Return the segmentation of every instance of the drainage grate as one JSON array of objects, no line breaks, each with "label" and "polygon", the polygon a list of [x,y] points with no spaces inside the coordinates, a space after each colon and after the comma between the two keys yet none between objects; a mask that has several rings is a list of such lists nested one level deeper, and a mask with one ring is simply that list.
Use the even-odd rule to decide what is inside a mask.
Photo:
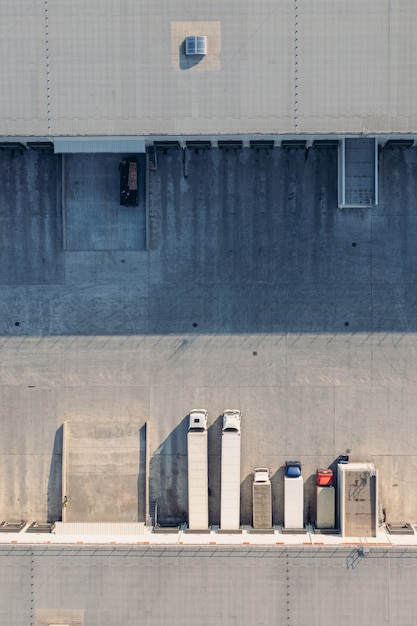
[{"label": "drainage grate", "polygon": [[26,525],[26,521],[22,520],[18,521],[4,521],[0,523],[0,532],[11,532],[13,533],[20,532],[25,525]]},{"label": "drainage grate", "polygon": [[29,527],[26,530],[27,533],[49,533],[53,530],[54,526],[54,524],[50,523],[41,523],[36,521],[32,523],[31,523]]},{"label": "drainage grate", "polygon": [[398,523],[387,523],[386,526],[388,533],[394,535],[414,535],[414,530],[410,523],[403,522]]}]

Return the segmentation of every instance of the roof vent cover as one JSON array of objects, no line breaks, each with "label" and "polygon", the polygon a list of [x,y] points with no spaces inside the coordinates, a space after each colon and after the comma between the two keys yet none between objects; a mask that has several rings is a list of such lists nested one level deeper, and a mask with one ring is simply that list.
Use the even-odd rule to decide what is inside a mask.
[{"label": "roof vent cover", "polygon": [[185,42],[185,51],[186,55],[206,55],[207,51],[207,36],[187,36]]}]

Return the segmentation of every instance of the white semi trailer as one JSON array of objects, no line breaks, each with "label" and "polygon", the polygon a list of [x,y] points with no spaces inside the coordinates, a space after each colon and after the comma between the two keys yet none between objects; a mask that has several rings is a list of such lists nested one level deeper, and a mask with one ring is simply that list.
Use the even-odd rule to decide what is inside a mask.
[{"label": "white semi trailer", "polygon": [[254,472],[253,487],[253,529],[272,529],[272,513],[271,490],[271,486],[268,468],[255,468]]},{"label": "white semi trailer", "polygon": [[188,458],[188,526],[190,530],[207,530],[209,522],[208,517],[208,441],[207,420],[208,414],[205,409],[195,409],[190,412],[189,430],[187,436]]},{"label": "white semi trailer", "polygon": [[297,461],[286,461],[286,471],[284,479],[284,529],[290,529],[299,530],[303,528],[304,510],[303,500],[304,496],[304,482],[301,473],[301,464]]},{"label": "white semi trailer", "polygon": [[241,448],[241,414],[239,410],[229,409],[224,411],[223,417],[222,438],[221,463],[221,496],[220,519],[220,529],[225,530],[238,531],[240,528],[240,470]]}]

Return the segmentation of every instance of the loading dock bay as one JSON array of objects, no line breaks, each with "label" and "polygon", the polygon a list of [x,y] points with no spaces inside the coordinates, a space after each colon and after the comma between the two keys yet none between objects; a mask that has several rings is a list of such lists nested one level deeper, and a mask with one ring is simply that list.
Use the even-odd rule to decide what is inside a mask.
[{"label": "loading dock bay", "polygon": [[[149,423],[150,499],[159,501],[159,513],[167,523],[181,522],[186,514],[186,414],[195,405],[209,408],[210,489],[210,522],[218,521],[220,440],[219,417],[227,406],[236,406],[242,410],[242,523],[251,523],[251,474],[255,465],[271,468],[275,501],[274,520],[279,524],[282,513],[281,469],[286,458],[299,458],[307,478],[349,449],[351,459],[373,461],[380,472],[380,494],[387,521],[416,520],[417,506],[407,495],[416,488],[417,464],[415,419],[417,368],[416,339],[417,278],[416,149],[383,149],[379,164],[379,206],[369,209],[337,209],[337,147],[305,150],[261,149],[160,150],[157,171],[147,171],[146,245],[122,249],[119,240],[104,250],[89,244],[84,231],[96,225],[76,218],[77,198],[68,188],[71,170],[62,191],[62,158],[54,154],[1,152],[0,314],[2,363],[0,381],[3,409],[0,466],[4,482],[0,494],[4,518],[49,520],[61,516],[62,423]],[[62,199],[66,202],[72,193],[72,237],[84,237],[82,249],[63,249]],[[313,501],[314,479],[306,480],[306,501]],[[94,167],[101,168],[104,155],[94,155]],[[80,199],[79,212],[87,210]]]}]

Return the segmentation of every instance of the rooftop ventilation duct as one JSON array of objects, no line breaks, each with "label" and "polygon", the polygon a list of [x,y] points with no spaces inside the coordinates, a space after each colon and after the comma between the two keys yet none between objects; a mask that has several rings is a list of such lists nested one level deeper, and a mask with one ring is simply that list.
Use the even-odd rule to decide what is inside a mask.
[{"label": "rooftop ventilation duct", "polygon": [[206,55],[207,51],[207,36],[187,36],[185,42],[185,51],[186,55]]}]

